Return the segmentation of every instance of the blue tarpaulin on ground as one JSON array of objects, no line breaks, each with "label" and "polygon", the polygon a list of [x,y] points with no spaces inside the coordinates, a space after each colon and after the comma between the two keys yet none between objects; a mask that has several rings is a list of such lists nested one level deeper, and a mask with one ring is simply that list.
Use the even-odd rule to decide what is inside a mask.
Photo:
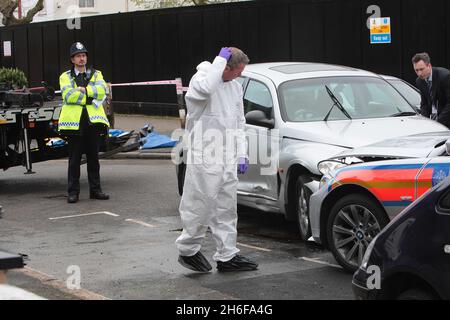
[{"label": "blue tarpaulin on ground", "polygon": [[114,137],[118,137],[123,134],[127,134],[130,132],[128,131],[124,131],[120,129],[109,129],[109,136]]},{"label": "blue tarpaulin on ground", "polygon": [[140,140],[143,144],[141,147],[141,149],[164,148],[170,148],[175,146],[177,142],[177,141],[170,139],[168,136],[162,135],[155,131],[154,131],[150,133],[145,137]]}]

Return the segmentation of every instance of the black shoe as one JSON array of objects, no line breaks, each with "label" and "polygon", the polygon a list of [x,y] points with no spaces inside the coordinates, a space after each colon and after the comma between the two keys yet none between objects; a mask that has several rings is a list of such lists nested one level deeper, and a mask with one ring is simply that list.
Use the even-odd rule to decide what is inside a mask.
[{"label": "black shoe", "polygon": [[180,255],[178,259],[178,262],[185,267],[191,270],[199,272],[207,272],[211,271],[212,267],[210,264],[201,252],[197,252],[195,255],[191,256],[184,256]]},{"label": "black shoe", "polygon": [[218,271],[222,272],[235,271],[250,271],[255,270],[258,268],[258,264],[240,255],[237,255],[230,260],[225,262],[219,261],[217,261],[217,267]]},{"label": "black shoe", "polygon": [[90,199],[104,200],[108,200],[110,198],[109,195],[106,194],[100,191],[96,191],[98,192],[91,192],[90,195]]},{"label": "black shoe", "polygon": [[67,200],[68,203],[74,203],[78,202],[79,198],[79,195],[77,194],[69,194]]}]

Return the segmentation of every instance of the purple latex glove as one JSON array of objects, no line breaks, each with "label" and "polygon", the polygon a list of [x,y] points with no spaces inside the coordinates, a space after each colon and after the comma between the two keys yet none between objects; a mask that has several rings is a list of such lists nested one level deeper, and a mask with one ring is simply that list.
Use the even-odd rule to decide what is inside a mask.
[{"label": "purple latex glove", "polygon": [[248,170],[249,164],[249,160],[245,157],[240,157],[238,161],[238,172],[239,174],[243,174]]},{"label": "purple latex glove", "polygon": [[219,55],[219,56],[224,58],[228,61],[230,58],[232,54],[232,53],[231,49],[227,47],[223,47],[220,52]]}]

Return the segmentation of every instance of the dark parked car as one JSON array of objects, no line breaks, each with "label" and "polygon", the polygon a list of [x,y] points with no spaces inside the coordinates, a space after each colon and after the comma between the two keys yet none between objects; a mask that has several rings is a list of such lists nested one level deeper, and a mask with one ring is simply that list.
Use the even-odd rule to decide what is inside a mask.
[{"label": "dark parked car", "polygon": [[[390,222],[382,232],[370,243],[360,267],[353,276],[353,291],[358,299],[388,299],[415,300],[450,299],[450,176],[408,207]],[[377,275],[379,280],[378,285],[376,279]]]}]

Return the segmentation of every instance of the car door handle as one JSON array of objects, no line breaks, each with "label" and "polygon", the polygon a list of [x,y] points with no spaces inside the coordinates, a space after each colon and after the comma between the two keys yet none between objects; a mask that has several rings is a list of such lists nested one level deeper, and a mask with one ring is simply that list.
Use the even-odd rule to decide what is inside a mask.
[{"label": "car door handle", "polygon": [[263,192],[268,191],[268,189],[261,186],[257,186],[252,189],[256,192]]}]

